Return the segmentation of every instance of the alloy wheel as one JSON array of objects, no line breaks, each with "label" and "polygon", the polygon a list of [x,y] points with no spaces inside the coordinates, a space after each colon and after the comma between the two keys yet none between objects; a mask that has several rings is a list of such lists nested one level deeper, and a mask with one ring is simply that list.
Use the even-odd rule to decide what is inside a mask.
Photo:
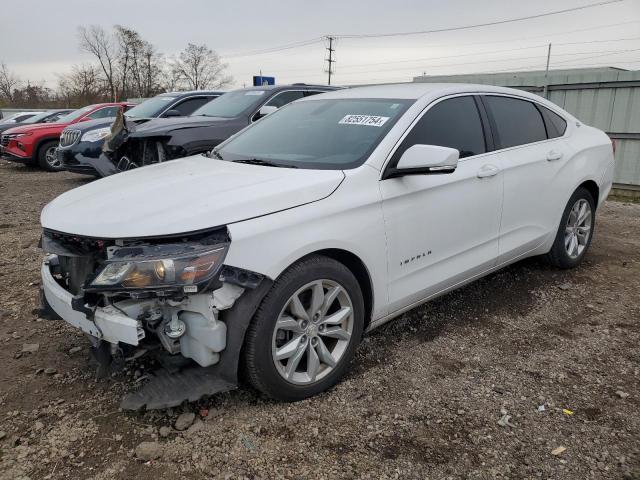
[{"label": "alloy wheel", "polygon": [[61,163],[56,153],[57,147],[53,146],[48,148],[45,152],[45,160],[48,165],[53,169],[61,169]]},{"label": "alloy wheel", "polygon": [[592,213],[590,204],[586,199],[582,198],[577,200],[570,211],[565,230],[564,243],[566,251],[569,257],[573,259],[578,258],[582,253],[588,244],[590,238],[591,232]]},{"label": "alloy wheel", "polygon": [[279,374],[288,382],[299,385],[310,385],[327,376],[337,365],[345,353],[351,341],[354,325],[354,314],[352,302],[345,288],[335,281],[324,279],[320,279],[309,283],[300,288],[288,299],[277,320],[272,337],[272,359]]}]

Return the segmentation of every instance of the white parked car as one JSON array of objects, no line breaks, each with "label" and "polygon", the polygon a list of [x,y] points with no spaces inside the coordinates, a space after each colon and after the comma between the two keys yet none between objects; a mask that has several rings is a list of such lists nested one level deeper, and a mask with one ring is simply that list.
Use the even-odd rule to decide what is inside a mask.
[{"label": "white parked car", "polygon": [[124,400],[125,408],[168,406],[234,387],[241,362],[252,385],[268,395],[285,401],[300,400],[332,387],[345,372],[364,331],[373,329],[414,307],[525,257],[545,254],[558,268],[572,268],[583,260],[592,239],[596,210],[606,198],[612,185],[614,153],[610,138],[538,96],[513,89],[486,86],[424,83],[365,87],[331,92],[292,103],[229,138],[208,156],[194,156],[113,176],[67,192],[45,207],[42,214],[44,260],[42,274],[46,306],[91,337],[97,357],[105,364],[142,347],[182,373],[161,375]]}]

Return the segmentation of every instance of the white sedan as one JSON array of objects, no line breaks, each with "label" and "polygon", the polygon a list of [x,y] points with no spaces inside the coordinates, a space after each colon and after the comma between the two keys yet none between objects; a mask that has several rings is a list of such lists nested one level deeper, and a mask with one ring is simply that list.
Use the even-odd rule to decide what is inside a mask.
[{"label": "white sedan", "polygon": [[126,408],[170,406],[236,386],[239,364],[242,360],[250,384],[274,398],[290,401],[306,398],[333,386],[346,371],[364,331],[375,328],[414,307],[527,256],[544,255],[558,268],[573,268],[582,261],[592,240],[596,210],[606,198],[612,185],[614,146],[605,133],[586,125],[544,98],[517,90],[489,86],[421,83],[353,88],[314,96],[291,104],[256,122],[217,147],[208,157],[196,156],[146,167],[98,181],[62,194],[42,211],[44,262],[42,270],[45,307],[90,335],[99,358],[123,358],[144,346],[161,358],[182,359],[180,374],[163,375],[123,401]]}]

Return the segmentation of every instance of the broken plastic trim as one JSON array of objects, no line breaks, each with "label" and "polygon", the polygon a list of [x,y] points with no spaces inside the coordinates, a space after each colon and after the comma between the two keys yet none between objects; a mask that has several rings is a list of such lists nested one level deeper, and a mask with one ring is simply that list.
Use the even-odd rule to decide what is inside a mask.
[{"label": "broken plastic trim", "polygon": [[271,280],[265,277],[255,289],[247,291],[236,301],[231,309],[224,311],[222,320],[227,324],[227,336],[226,347],[220,354],[220,359],[218,363],[209,367],[192,366],[184,369],[180,372],[171,374],[165,371],[161,371],[137,391],[126,395],[122,400],[120,407],[127,410],[154,409],[160,409],[178,406],[185,401],[196,401],[202,397],[235,389],[238,385],[238,368],[241,350],[244,343],[245,334],[252,318],[260,303],[273,284]]}]

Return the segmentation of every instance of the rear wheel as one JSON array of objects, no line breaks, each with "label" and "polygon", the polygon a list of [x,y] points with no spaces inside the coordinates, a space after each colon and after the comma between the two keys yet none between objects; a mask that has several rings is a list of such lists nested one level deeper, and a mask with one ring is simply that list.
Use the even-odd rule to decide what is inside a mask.
[{"label": "rear wheel", "polygon": [[60,160],[58,159],[56,149],[57,151],[58,141],[48,141],[39,146],[37,158],[38,164],[42,169],[49,171],[58,171],[65,170]]},{"label": "rear wheel", "polygon": [[560,268],[572,268],[580,264],[591,243],[595,224],[595,205],[593,197],[587,189],[580,187],[572,195],[566,207],[553,245],[548,255],[550,262]]},{"label": "rear wheel", "polygon": [[342,376],[350,364],[361,337],[364,321],[364,301],[357,281],[351,272],[342,264],[330,258],[319,256],[311,256],[297,263],[281,275],[263,301],[252,321],[247,334],[245,345],[245,365],[248,379],[255,388],[274,398],[285,401],[297,401],[319,393],[333,386]]}]

